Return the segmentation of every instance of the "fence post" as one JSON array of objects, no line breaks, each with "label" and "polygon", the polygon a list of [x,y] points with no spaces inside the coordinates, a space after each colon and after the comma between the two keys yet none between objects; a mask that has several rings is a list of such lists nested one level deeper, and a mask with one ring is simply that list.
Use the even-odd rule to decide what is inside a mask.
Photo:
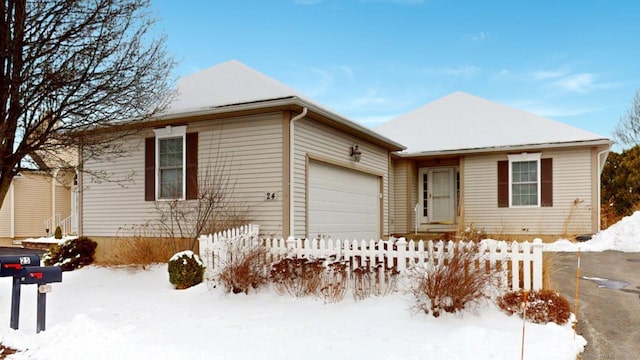
[{"label": "fence post", "polygon": [[533,239],[532,249],[533,247],[533,290],[536,291],[541,290],[543,285],[543,241],[539,238]]},{"label": "fence post", "polygon": [[406,238],[402,237],[401,236],[396,243],[397,249],[397,262],[398,266],[397,270],[402,273],[406,270],[407,258],[406,254],[407,250],[407,243]]}]

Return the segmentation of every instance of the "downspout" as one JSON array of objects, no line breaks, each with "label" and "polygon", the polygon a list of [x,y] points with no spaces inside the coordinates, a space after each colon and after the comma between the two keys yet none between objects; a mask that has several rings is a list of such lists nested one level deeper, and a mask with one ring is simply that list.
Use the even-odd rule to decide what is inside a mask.
[{"label": "downspout", "polygon": [[[597,153],[597,164],[598,168],[597,185],[597,221],[598,219],[597,230],[600,231],[601,229],[601,175],[604,165],[607,156],[611,149],[610,150],[610,146],[608,149]],[[606,154],[604,161],[601,161],[601,154]]]},{"label": "downspout", "polygon": [[295,159],[294,128],[295,130],[294,123],[299,120],[306,116],[308,111],[307,107],[303,107],[303,109],[301,113],[295,116],[290,120],[289,141],[290,148],[289,151],[289,167],[290,165],[289,174],[289,185],[290,211],[289,218],[290,222],[289,227],[289,238],[293,238],[295,236],[294,205],[294,193],[295,189],[294,182],[294,167]]}]

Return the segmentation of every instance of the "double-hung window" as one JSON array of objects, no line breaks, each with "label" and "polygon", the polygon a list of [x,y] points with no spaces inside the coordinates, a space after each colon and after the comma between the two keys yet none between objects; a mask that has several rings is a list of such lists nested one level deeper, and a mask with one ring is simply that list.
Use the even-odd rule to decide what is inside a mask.
[{"label": "double-hung window", "polygon": [[521,154],[508,155],[508,160],[504,160],[498,161],[498,186],[497,190],[498,206],[503,208],[510,207],[553,207],[553,162],[551,157],[542,158],[540,153],[523,153]]},{"label": "double-hung window", "polygon": [[510,197],[510,206],[540,206],[540,153],[532,154],[509,155]]},{"label": "double-hung window", "polygon": [[154,129],[155,137],[145,138],[145,194],[145,201],[168,200],[189,200],[198,199],[198,132],[186,132],[187,126],[168,126],[164,128]]},{"label": "double-hung window", "polygon": [[185,189],[185,142],[186,126],[179,126],[177,127],[168,127],[155,130],[156,136],[156,161],[157,167],[156,171],[157,179],[157,199],[184,199]]}]

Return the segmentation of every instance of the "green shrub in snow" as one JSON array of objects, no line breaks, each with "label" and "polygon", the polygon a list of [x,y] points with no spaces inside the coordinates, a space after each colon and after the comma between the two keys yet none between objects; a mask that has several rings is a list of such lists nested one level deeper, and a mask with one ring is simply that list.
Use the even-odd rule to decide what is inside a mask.
[{"label": "green shrub in snow", "polygon": [[203,281],[205,267],[198,255],[195,254],[191,251],[187,250],[182,252],[177,253],[170,258],[168,265],[169,279],[176,289],[185,289],[197,285]]},{"label": "green shrub in snow", "polygon": [[80,238],[68,240],[61,244],[56,244],[51,246],[48,251],[43,257],[44,264],[47,266],[60,266],[63,271],[70,271],[93,263],[94,259],[95,251],[97,247],[97,243],[85,237],[80,237]]}]

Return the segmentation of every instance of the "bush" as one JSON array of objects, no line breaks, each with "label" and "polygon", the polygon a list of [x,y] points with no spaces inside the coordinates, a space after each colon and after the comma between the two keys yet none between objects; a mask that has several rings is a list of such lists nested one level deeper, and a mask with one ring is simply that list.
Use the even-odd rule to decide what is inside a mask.
[{"label": "bush", "polygon": [[57,239],[62,239],[63,236],[61,227],[59,226],[58,225],[55,229],[54,234],[54,238]]},{"label": "bush", "polygon": [[378,264],[372,267],[367,264],[366,266],[353,269],[353,295],[355,300],[362,300],[373,295],[378,296],[383,296],[394,292],[397,286],[399,272],[395,267],[387,268],[385,267],[383,262],[379,262]]},{"label": "bush", "polygon": [[97,243],[85,237],[80,237],[80,238],[68,240],[61,244],[53,245],[49,248],[48,252],[43,256],[44,264],[47,266],[60,266],[63,271],[71,271],[93,263]]},{"label": "bush", "polygon": [[321,289],[320,290],[324,298],[325,303],[330,302],[336,302],[341,301],[344,297],[346,292],[348,276],[347,269],[347,263],[344,261],[330,261],[326,266],[326,270],[323,272]]},{"label": "bush", "polygon": [[267,283],[268,279],[266,256],[267,250],[265,246],[261,244],[258,239],[248,239],[245,241],[229,241],[225,244],[221,244],[219,250],[221,267],[214,278],[225,287],[227,291],[236,294],[244,292],[246,295],[252,287],[255,289]]},{"label": "bush", "polygon": [[287,294],[294,297],[301,297],[318,294],[322,283],[322,275],[324,271],[323,260],[312,260],[304,258],[285,258],[272,264],[269,277],[275,288],[276,292],[282,295]]},{"label": "bush", "polygon": [[[526,310],[526,319],[535,323],[544,323],[553,322],[561,325],[565,324],[569,320],[571,313],[571,309],[568,300],[555,291],[544,290],[527,293]],[[498,298],[497,303],[502,310],[511,315],[515,313],[522,317],[525,293],[522,290],[517,292],[509,292]]]},{"label": "bush", "polygon": [[467,304],[487,296],[488,285],[492,282],[495,270],[482,268],[476,269],[475,252],[471,251],[456,251],[446,265],[425,264],[425,268],[413,268],[410,272],[410,289],[416,300],[415,307],[427,314],[431,313],[434,317],[439,317],[442,311],[453,313],[464,309]]},{"label": "bush", "polygon": [[169,281],[173,284],[176,289],[185,289],[200,284],[203,280],[205,267],[198,255],[189,250],[180,252],[172,256],[168,263]]}]

